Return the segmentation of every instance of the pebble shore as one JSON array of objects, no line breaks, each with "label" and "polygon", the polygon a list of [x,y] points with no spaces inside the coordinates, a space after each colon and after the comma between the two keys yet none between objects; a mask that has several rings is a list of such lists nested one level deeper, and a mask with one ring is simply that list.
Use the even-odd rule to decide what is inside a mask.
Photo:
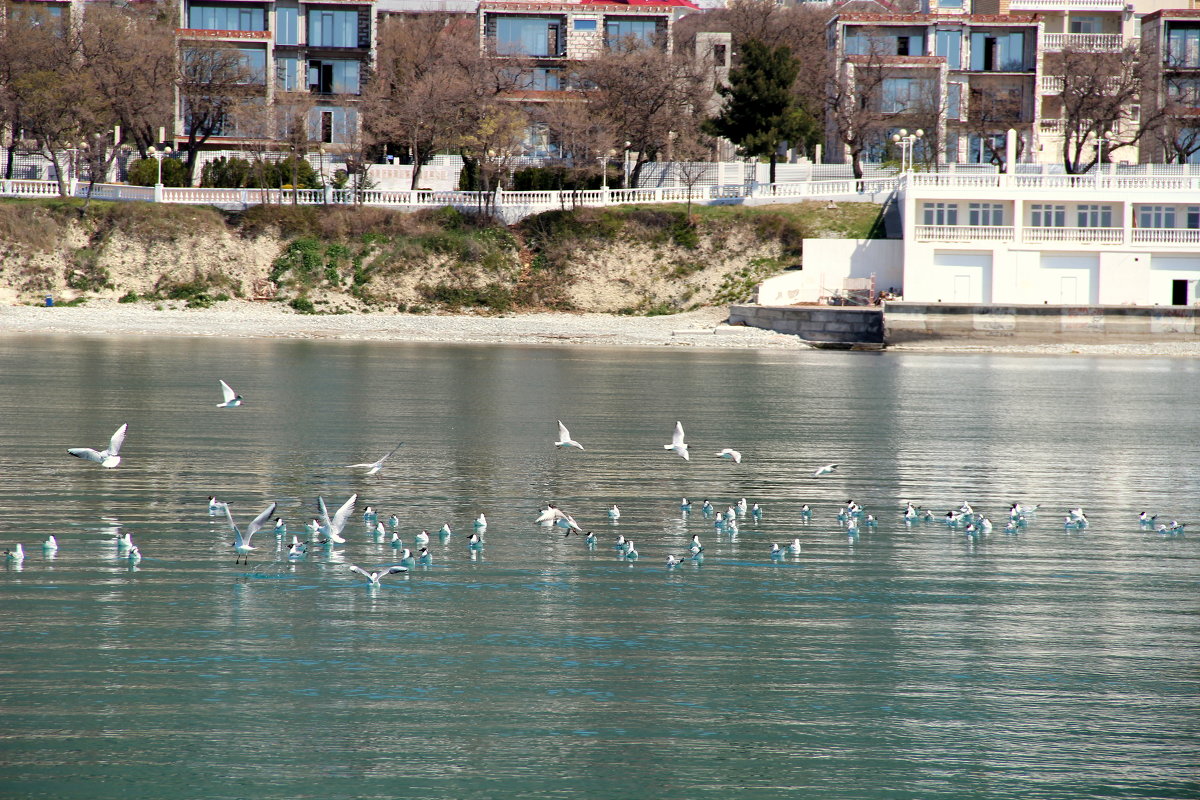
[{"label": "pebble shore", "polygon": [[[726,309],[718,306],[669,316],[641,317],[606,314],[548,312],[499,315],[420,315],[384,312],[347,314],[299,314],[280,304],[230,300],[207,309],[185,309],[181,303],[120,303],[110,300],[93,300],[84,305],[47,307],[24,305],[0,307],[0,335],[216,336],[238,338],[301,338],[375,341],[635,347],[668,347],[770,349],[810,349],[799,337],[749,327],[725,325]],[[1200,357],[1200,341],[1080,344],[1058,343],[1010,345],[963,342],[912,344],[888,348],[892,351],[1062,355],[1092,355]]]}]

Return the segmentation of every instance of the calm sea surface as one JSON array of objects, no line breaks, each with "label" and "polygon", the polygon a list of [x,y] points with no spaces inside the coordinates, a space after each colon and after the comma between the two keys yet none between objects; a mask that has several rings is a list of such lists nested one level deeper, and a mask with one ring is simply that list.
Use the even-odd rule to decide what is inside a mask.
[{"label": "calm sea surface", "polygon": [[[9,798],[987,798],[1200,798],[1200,362],[1168,359],[446,346],[304,341],[0,338],[0,546],[25,545],[25,563],[0,565],[0,797]],[[271,501],[301,538],[321,495],[332,508],[359,494],[344,545],[291,562],[270,529],[258,533],[249,566],[235,565],[228,524],[207,512],[208,494],[229,501],[243,526]],[[366,532],[364,506],[397,516],[405,545],[426,528],[434,563],[370,588],[346,569],[393,564],[396,551]],[[942,514],[968,500],[996,523],[990,536],[973,538],[940,522],[903,524],[905,499]],[[554,500],[600,538],[595,548],[532,523],[544,501]],[[102,447],[121,422],[130,423],[120,468],[108,471],[66,455],[66,447]],[[742,496],[765,511],[731,536],[698,512],[705,497],[722,510]],[[879,519],[852,537],[835,514],[850,497]],[[1192,523],[1185,536],[1165,536],[1137,525],[1140,510]],[[1002,531],[1012,501],[1042,506],[1017,536]],[[663,449],[677,419],[687,428],[691,463]],[[247,397],[243,408],[217,410],[220,377]],[[366,477],[343,466],[376,459],[403,440],[380,474]],[[664,567],[698,533],[704,562]],[[564,420],[586,451],[555,450],[556,419]],[[135,567],[119,554],[113,537],[129,533],[144,556]],[[473,518],[488,518],[483,552],[467,550]],[[772,562],[770,546],[799,538],[802,554]],[[629,563],[612,546],[618,533],[633,540],[641,558]],[[1064,511],[1080,505],[1089,528],[1064,531]],[[740,466],[714,457],[725,446],[745,454]],[[817,480],[813,469],[830,461],[842,468]],[[40,544],[53,533],[61,548],[50,558]]]}]

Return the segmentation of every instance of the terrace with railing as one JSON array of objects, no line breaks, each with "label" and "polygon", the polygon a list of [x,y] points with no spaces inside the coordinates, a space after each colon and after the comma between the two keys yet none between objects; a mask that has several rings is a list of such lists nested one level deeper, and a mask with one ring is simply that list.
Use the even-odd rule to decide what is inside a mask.
[{"label": "terrace with railing", "polygon": [[1126,44],[1123,34],[1065,33],[1047,33],[1043,35],[1043,49],[1048,52],[1058,52],[1067,49],[1090,52],[1120,52]]}]

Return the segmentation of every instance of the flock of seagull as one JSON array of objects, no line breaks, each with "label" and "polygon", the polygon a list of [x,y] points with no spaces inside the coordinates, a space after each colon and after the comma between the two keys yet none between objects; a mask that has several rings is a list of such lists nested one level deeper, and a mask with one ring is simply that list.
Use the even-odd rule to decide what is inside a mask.
[{"label": "flock of seagull", "polygon": [[[310,545],[332,546],[347,543],[343,533],[359,499],[355,493],[331,515],[322,496],[317,499],[319,514],[306,525],[311,541],[303,542],[293,533],[290,545],[286,543],[287,527],[283,519],[275,515],[279,504],[272,502],[242,529],[234,519],[230,505],[210,495],[207,502],[210,516],[224,516],[232,532],[236,563],[249,563],[250,554],[258,549],[251,542],[274,516],[273,531],[282,548],[286,544],[289,561],[307,557]],[[405,547],[398,533],[399,518],[392,513],[385,528],[374,508],[367,506],[362,518],[377,541],[388,540],[398,556],[397,563],[372,571],[350,563],[346,570],[363,578],[369,586],[378,586],[386,576],[404,573],[417,565],[432,565],[428,531],[423,530],[414,537],[417,553]],[[969,537],[987,536],[995,528],[991,520],[964,501],[960,507],[939,515],[906,501],[902,519],[907,526],[920,522],[941,522]],[[748,516],[756,522],[764,515],[761,507],[741,498],[721,513],[706,498],[699,508],[704,519],[712,519],[716,531],[736,535],[740,520]],[[565,537],[577,534],[591,550],[598,544],[595,533],[583,529],[572,515],[550,502],[533,521],[540,526],[563,528]],[[68,454],[113,470],[121,463],[120,451],[128,430],[127,422],[114,431],[105,449],[69,448]],[[877,520],[851,499],[836,513],[853,543],[861,528],[875,528]],[[1005,533],[1019,533],[1037,512],[1038,506],[1012,503],[1003,529]],[[1137,519],[1141,528],[1169,535],[1182,535],[1186,524],[1175,521],[1158,523],[1158,516],[1143,511]],[[685,554],[667,554],[665,565],[670,569],[688,560],[702,563],[704,551],[699,535],[694,533]],[[682,423],[677,420],[670,443],[662,446],[685,460],[691,460]],[[141,553],[128,534],[116,536],[117,553],[132,565],[141,561]],[[375,462],[345,465],[368,476],[378,474],[402,445],[402,441]],[[1063,519],[1063,530],[1083,530],[1090,524],[1082,508],[1070,508]],[[488,525],[483,512],[473,521],[474,531],[467,541],[472,554],[484,549],[482,535]],[[801,554],[799,537],[784,546],[773,542],[768,556],[774,561]],[[619,558],[632,561],[640,558],[633,542],[618,534],[613,547]],[[222,399],[217,408],[234,408],[243,405],[243,397],[220,379]],[[556,447],[584,450],[583,444],[573,439],[567,426],[559,419]],[[4,551],[6,561],[20,563],[26,556],[19,542],[13,549]],[[715,456],[740,464],[743,454],[732,448],[723,448]],[[53,556],[58,550],[58,540],[51,534],[43,544],[43,553]],[[812,477],[826,476],[839,468],[832,462],[816,469]],[[615,503],[606,513],[610,522],[616,524],[622,513]],[[678,506],[685,519],[692,510],[692,503],[684,497]],[[811,520],[813,509],[805,503],[798,512],[805,522]],[[444,544],[452,532],[447,523],[438,533]]]}]

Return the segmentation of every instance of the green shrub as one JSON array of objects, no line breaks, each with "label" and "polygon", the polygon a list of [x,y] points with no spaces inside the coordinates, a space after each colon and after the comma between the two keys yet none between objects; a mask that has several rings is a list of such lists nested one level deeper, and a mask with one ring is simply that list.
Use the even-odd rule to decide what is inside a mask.
[{"label": "green shrub", "polygon": [[119,303],[132,303],[137,302],[141,299],[137,293],[131,290],[122,295],[118,300]]},{"label": "green shrub", "polygon": [[[133,185],[152,186],[156,184],[159,173],[158,161],[154,158],[145,158],[134,161],[129,167],[127,173],[127,182]],[[183,187],[189,185],[186,165],[183,160],[171,157],[164,157],[161,162],[162,185],[170,187]]]},{"label": "green shrub", "polygon": [[289,302],[289,306],[298,312],[308,314],[316,313],[315,307],[312,301],[306,297],[298,297],[293,299]]}]

